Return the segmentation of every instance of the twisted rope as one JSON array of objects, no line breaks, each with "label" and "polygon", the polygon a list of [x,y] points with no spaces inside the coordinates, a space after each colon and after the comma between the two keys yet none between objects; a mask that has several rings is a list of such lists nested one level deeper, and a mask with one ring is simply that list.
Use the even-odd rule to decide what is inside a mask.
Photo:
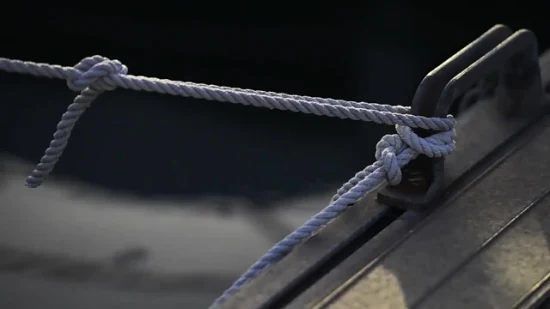
[{"label": "twisted rope", "polygon": [[[0,58],[0,70],[49,78],[65,79],[70,90],[80,92],[69,106],[58,125],[52,141],[37,166],[26,179],[26,185],[30,187],[38,187],[53,169],[66,147],[73,128],[84,112],[102,92],[121,88],[160,93],[282,110],[355,120],[369,121],[381,124],[395,125],[397,134],[385,135],[377,145],[375,156],[376,162],[359,172],[339,189],[328,206],[278,243],[247,270],[213,305],[218,305],[256,276],[266,267],[280,260],[299,244],[314,234],[369,192],[387,181],[393,186],[401,181],[401,168],[421,153],[429,157],[442,157],[455,150],[454,120],[451,115],[446,118],[433,118],[411,115],[408,107],[329,99],[226,87],[129,75],[127,67],[117,60],[112,60],[99,56],[92,56],[84,59],[73,67],[68,67]],[[412,127],[438,131],[429,137],[421,138],[413,132]]]}]

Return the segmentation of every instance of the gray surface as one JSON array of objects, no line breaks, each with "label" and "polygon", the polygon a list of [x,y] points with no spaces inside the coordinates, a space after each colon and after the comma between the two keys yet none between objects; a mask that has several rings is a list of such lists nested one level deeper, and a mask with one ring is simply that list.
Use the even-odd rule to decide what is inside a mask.
[{"label": "gray surface", "polygon": [[[463,138],[458,141],[457,150],[445,159],[444,186],[443,191],[448,193],[435,204],[442,204],[455,196],[459,196],[472,185],[475,185],[477,179],[495,167],[495,160],[498,162],[506,159],[508,154],[513,152],[515,148],[522,147],[521,143],[504,143],[534,121],[529,118],[510,120],[500,114],[496,107],[496,99],[486,99],[481,101],[462,114],[456,128],[458,136],[465,136],[478,135],[477,138]],[[378,258],[381,254],[397,245],[422,221],[431,214],[433,209],[429,208],[422,211],[409,211],[387,227],[359,249],[353,255],[308,289],[308,293],[303,293],[289,305],[289,308],[300,308],[313,305],[322,299],[327,294],[335,290],[366,265]],[[499,151],[494,150],[498,147]]]},{"label": "gray surface", "polygon": [[[433,216],[396,249],[367,268],[334,295],[338,302],[327,302],[325,308],[412,308],[433,291],[443,284],[448,283],[453,274],[463,267],[462,263],[478,253],[483,244],[489,241],[515,217],[525,209],[538,197],[547,191],[550,183],[550,167],[547,163],[550,146],[547,142],[550,135],[548,126],[541,135],[536,138],[506,161],[497,169],[485,177],[476,185],[459,197],[452,203]],[[526,245],[531,242],[536,246],[529,250],[542,250],[536,259],[524,260],[534,255],[517,252],[518,265],[514,268],[509,267],[514,260],[504,255],[490,263],[486,260],[485,269],[490,271],[494,280],[478,281],[471,272],[469,278],[477,285],[485,284],[485,289],[480,289],[476,295],[479,307],[474,306],[470,308],[493,308],[489,306],[483,306],[482,298],[491,297],[493,303],[497,304],[498,295],[504,294],[508,297],[499,298],[497,308],[505,308],[511,306],[523,296],[529,288],[544,276],[549,269],[550,263],[548,246],[540,246],[546,243],[548,235],[533,226],[534,230],[522,229],[509,233],[523,233]],[[453,302],[459,308],[469,308],[468,303],[459,303],[460,297],[466,297],[466,290],[454,290],[454,300],[449,299],[444,301]],[[468,263],[481,263],[482,256],[495,256],[499,250],[493,249]],[[550,218],[538,217],[538,223],[542,229]],[[487,248],[499,248],[507,243],[498,243]],[[505,279],[511,281],[518,279],[516,288]],[[437,303],[440,309],[443,304],[434,298],[431,302]],[[536,268],[530,264],[544,266]],[[462,284],[469,284],[453,278]],[[508,248],[508,252],[513,252],[513,248]],[[476,301],[470,298],[470,302]]]},{"label": "gray surface", "polygon": [[[5,166],[0,187],[0,308],[57,308],[189,308],[206,308],[243,271],[287,231],[274,229],[272,225],[282,224],[289,229],[296,227],[314,212],[313,206],[324,205],[330,198],[332,191],[307,198],[295,199],[269,211],[247,212],[246,200],[229,201],[236,204],[233,215],[223,216],[212,209],[217,199],[176,200],[168,198],[148,199],[120,195],[72,181],[62,181],[53,177],[40,188],[28,189],[23,184],[25,173],[32,169],[32,165],[9,157],[0,157],[1,163]],[[120,257],[131,255],[131,251],[138,252],[136,259]]]},{"label": "gray surface", "polygon": [[545,274],[550,273],[550,252],[549,247],[550,229],[547,223],[550,219],[550,197],[547,193],[537,204],[530,208],[513,222],[509,228],[496,235],[494,239],[485,244],[484,248],[443,285],[418,305],[419,308],[498,308],[509,308],[518,301],[518,297],[526,294],[540,281],[544,278]]},{"label": "gray surface", "polygon": [[59,309],[63,308],[94,309],[119,309],[130,308],[135,309],[148,308],[205,308],[208,304],[208,295],[198,293],[162,294],[148,294],[116,291],[52,281],[18,275],[1,274],[0,279],[0,307],[8,309]]}]

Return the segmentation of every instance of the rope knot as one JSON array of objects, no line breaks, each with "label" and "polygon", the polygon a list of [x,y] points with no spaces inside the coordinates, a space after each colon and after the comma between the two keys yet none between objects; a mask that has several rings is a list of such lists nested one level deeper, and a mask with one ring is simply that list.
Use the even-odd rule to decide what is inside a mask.
[{"label": "rope knot", "polygon": [[375,156],[376,160],[380,162],[381,166],[385,172],[388,182],[392,185],[396,185],[400,183],[402,179],[401,168],[403,167],[420,154],[426,155],[431,158],[446,156],[455,150],[455,138],[456,136],[454,128],[446,131],[439,132],[427,137],[423,138],[419,136],[409,127],[396,125],[397,134],[385,135],[377,145]]},{"label": "rope knot", "polygon": [[108,79],[114,78],[120,75],[126,75],[129,69],[118,60],[113,60],[100,56],[94,56],[85,58],[73,67],[77,72],[74,77],[67,79],[68,88],[74,91],[81,91],[88,87],[92,86],[92,85],[101,90],[113,90],[117,87]]}]

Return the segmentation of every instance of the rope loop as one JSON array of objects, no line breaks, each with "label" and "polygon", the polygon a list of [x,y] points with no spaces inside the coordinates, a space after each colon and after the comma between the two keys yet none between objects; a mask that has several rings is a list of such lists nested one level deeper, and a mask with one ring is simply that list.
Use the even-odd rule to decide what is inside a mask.
[{"label": "rope loop", "polygon": [[453,128],[449,130],[436,133],[430,136],[423,138],[419,136],[409,127],[396,125],[397,134],[386,135],[380,140],[376,146],[375,159],[381,163],[387,180],[390,185],[396,185],[400,183],[402,179],[401,168],[410,161],[411,153],[404,150],[412,150],[414,157],[422,154],[432,158],[445,156],[455,150],[455,132]]},{"label": "rope loop", "polygon": [[73,67],[79,74],[72,78],[67,78],[67,84],[68,88],[74,91],[81,91],[89,87],[93,86],[101,90],[107,91],[114,90],[117,86],[114,84],[109,82],[109,78],[110,78],[120,75],[126,75],[128,72],[128,68],[118,60],[113,60],[98,55],[90,57],[86,57]]}]

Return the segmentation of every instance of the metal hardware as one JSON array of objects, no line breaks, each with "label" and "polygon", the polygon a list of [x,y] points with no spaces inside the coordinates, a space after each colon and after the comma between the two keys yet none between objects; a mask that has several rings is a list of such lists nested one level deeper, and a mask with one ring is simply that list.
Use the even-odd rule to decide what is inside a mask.
[{"label": "metal hardware", "polygon": [[[236,308],[312,308],[367,265],[372,264],[409,236],[414,229],[434,214],[434,207],[417,211],[407,211],[376,202],[376,192],[367,196],[291,252],[287,257],[258,276],[220,307],[225,309]],[[497,95],[481,99],[464,113],[457,125],[460,146],[455,153],[446,158],[443,191],[439,191],[433,205],[443,205],[471,188],[477,186],[478,179],[495,169],[523,144],[526,137],[536,136],[540,131],[540,122],[530,117],[507,117],[495,107],[500,105]],[[428,75],[417,92],[413,109],[417,113],[423,112],[427,115],[434,115],[444,90],[452,94],[452,88],[445,88],[449,81],[499,45],[509,38],[514,46],[517,39],[507,27],[497,26],[466,48],[466,54],[454,57]],[[411,168],[411,174],[419,178],[411,180],[420,184],[426,179],[421,173],[414,174],[415,170]],[[543,80],[550,81],[550,61],[543,72]],[[478,131],[479,138],[459,138]],[[419,105],[423,96],[431,105]],[[497,203],[493,210],[500,205],[491,196],[484,199]],[[541,58],[541,63],[549,62],[550,56]],[[453,222],[455,216],[449,216],[448,224]],[[444,251],[446,247],[431,246],[435,249],[440,249]],[[456,63],[457,57],[466,63]],[[453,205],[436,208],[443,210]],[[483,229],[482,225],[475,224],[476,228]],[[426,263],[430,264],[430,259],[423,259]],[[484,46],[476,45],[480,40]],[[472,213],[463,211],[464,216]],[[432,239],[440,234],[434,233]],[[479,121],[480,117],[488,121]],[[504,197],[496,196],[500,201]],[[499,188],[497,183],[492,188]],[[525,34],[520,35],[522,41]],[[461,95],[459,91],[453,95]],[[495,89],[495,94],[501,90]]]},{"label": "metal hardware", "polygon": [[[444,117],[448,114],[454,101],[483,78],[498,71],[498,81],[494,94],[498,109],[503,117],[525,116],[526,121],[537,110],[542,101],[543,92],[538,61],[538,46],[534,34],[527,30],[520,30],[510,36],[508,27],[499,25],[494,27],[426,76],[420,85],[413,101],[412,112],[420,115]],[[378,195],[378,200],[388,205],[407,209],[423,207],[430,203],[444,189],[444,159],[431,159],[424,156],[420,156],[404,168],[402,184],[382,190]],[[500,132],[494,130],[494,136],[483,142],[491,144],[490,148],[484,147],[487,151],[471,150],[476,153],[474,162],[481,160],[488,152],[507,140],[515,132],[504,130]],[[470,129],[474,128],[469,126],[459,133],[457,148],[465,148],[460,139],[476,139],[476,132]],[[480,117],[476,117],[477,122],[493,121]],[[428,136],[429,132],[419,130],[418,135]],[[469,150],[472,143],[466,143]],[[440,86],[448,80],[444,88]]]}]

